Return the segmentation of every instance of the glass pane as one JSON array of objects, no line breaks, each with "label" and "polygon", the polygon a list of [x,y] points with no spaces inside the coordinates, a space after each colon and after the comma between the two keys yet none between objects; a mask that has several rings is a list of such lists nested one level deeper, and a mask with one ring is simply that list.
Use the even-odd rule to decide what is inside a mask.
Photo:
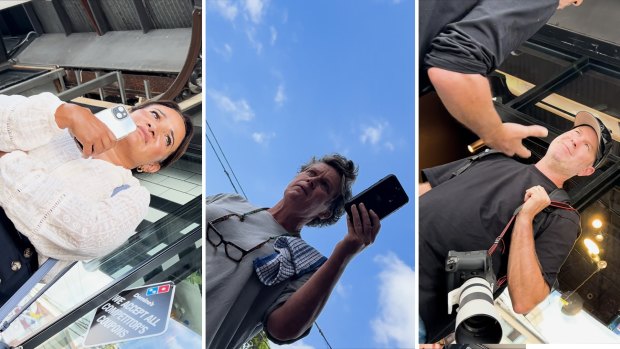
[{"label": "glass pane", "polygon": [[[109,288],[113,281],[122,277],[166,247],[178,241],[189,233],[201,227],[202,170],[199,157],[196,161],[184,158],[168,168],[154,174],[139,174],[141,184],[147,187],[152,194],[151,203],[147,216],[137,229],[138,233],[134,235],[122,246],[105,257],[85,262],[79,262],[51,287],[2,334],[2,340],[11,345],[20,344],[40,329],[55,321],[70,310],[78,306],[93,296]],[[199,237],[191,247],[183,250],[136,282],[132,287],[169,280],[174,281],[177,286],[172,313],[173,318],[178,320],[177,324],[195,334],[201,334],[201,249],[202,241]],[[79,344],[87,326],[79,321],[59,333],[50,344],[49,348],[65,348],[78,339]],[[43,286],[39,284],[31,293],[31,297]]]}]

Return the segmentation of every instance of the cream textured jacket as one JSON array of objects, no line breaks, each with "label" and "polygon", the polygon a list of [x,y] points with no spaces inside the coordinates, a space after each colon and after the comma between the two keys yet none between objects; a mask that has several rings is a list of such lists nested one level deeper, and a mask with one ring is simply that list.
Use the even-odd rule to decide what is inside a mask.
[{"label": "cream textured jacket", "polygon": [[[0,158],[0,205],[19,231],[30,239],[39,254],[39,264],[49,257],[65,261],[84,260],[106,255],[127,240],[148,212],[150,194],[127,169],[99,159],[84,159],[68,131],[59,129],[55,121],[54,112],[63,102],[49,92],[30,97],[0,95],[0,151],[9,152]],[[112,196],[114,189],[122,186],[129,187]],[[65,263],[58,263],[54,270],[60,269]]]}]

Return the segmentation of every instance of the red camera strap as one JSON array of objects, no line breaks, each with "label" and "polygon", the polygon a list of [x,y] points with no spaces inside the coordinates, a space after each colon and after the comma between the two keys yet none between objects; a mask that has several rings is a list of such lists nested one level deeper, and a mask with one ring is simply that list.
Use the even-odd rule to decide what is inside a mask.
[{"label": "red camera strap", "polygon": [[[501,253],[503,254],[505,251],[505,245],[503,241],[503,237],[510,227],[515,219],[515,218],[520,211],[523,205],[520,205],[514,212],[512,217],[498,237],[495,240],[492,246],[488,249],[488,255],[491,257],[499,245],[500,241],[502,244]],[[567,203],[559,201],[551,201],[549,206],[571,211],[578,211]]]},{"label": "red camera strap", "polygon": [[[492,256],[501,241],[502,246],[501,251],[502,255],[505,251],[505,244],[503,238],[505,234],[511,226],[517,215],[520,211],[523,205],[521,205],[516,209],[511,218],[500,234],[495,240],[493,244],[488,251],[488,255]],[[571,211],[578,211],[567,203],[559,201],[551,201],[549,206]],[[497,287],[502,286],[507,280],[507,276],[505,275],[498,279],[497,283]]]}]

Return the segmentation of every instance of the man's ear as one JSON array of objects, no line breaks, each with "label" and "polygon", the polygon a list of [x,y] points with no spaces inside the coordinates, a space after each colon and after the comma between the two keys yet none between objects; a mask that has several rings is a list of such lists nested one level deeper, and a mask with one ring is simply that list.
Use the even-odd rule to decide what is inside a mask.
[{"label": "man's ear", "polygon": [[333,215],[332,214],[331,210],[327,209],[319,214],[318,217],[322,220],[324,220],[329,218]]},{"label": "man's ear", "polygon": [[155,162],[148,164],[140,166],[140,167],[142,170],[142,172],[149,173],[154,173],[158,171],[161,167],[161,165],[159,163]]},{"label": "man's ear", "polygon": [[588,166],[588,167],[580,171],[577,175],[578,176],[588,176],[594,173],[595,172],[595,168],[592,166]]}]

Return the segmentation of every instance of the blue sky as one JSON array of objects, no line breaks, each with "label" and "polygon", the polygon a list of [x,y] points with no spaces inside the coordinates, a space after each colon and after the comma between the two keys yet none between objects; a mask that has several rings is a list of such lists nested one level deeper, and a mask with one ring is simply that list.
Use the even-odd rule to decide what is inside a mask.
[{"label": "blue sky", "polygon": [[[337,285],[318,322],[333,348],[385,348],[412,347],[417,333],[414,324],[414,86],[414,0],[284,1],[250,0],[236,1],[206,0],[206,111],[207,119],[233,171],[250,201],[259,206],[271,206],[280,199],[284,189],[301,165],[312,157],[337,152],[349,157],[359,165],[359,177],[353,188],[355,194],[390,173],[396,174],[410,197],[410,203],[384,220],[377,242],[353,259]],[[320,229],[304,228],[301,235],[327,257],[347,230],[343,219],[333,227]],[[206,148],[206,195],[234,191],[208,142]],[[315,327],[309,336],[289,348],[327,348]]]}]

